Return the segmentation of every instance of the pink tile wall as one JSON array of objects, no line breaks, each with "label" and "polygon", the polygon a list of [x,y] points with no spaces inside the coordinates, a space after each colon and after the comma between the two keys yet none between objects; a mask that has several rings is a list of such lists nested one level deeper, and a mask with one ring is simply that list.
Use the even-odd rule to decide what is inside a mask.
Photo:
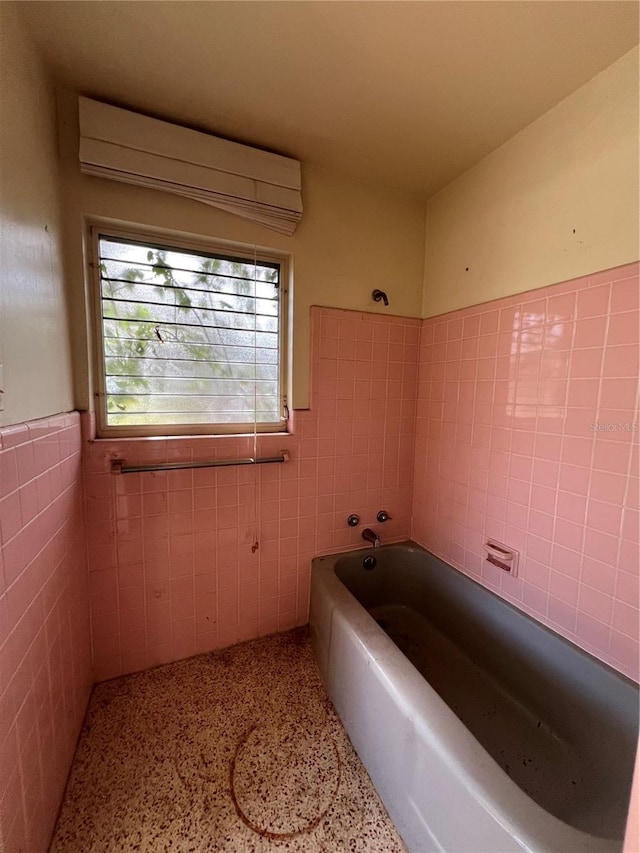
[{"label": "pink tile wall", "polygon": [[[634,264],[427,320],[422,328],[417,416],[412,537],[420,543],[576,643],[633,678],[638,679],[638,481],[639,467],[638,356],[638,264]],[[482,559],[482,543],[490,536],[521,551],[519,578],[509,577]]]},{"label": "pink tile wall", "polygon": [[[89,441],[92,421],[86,417],[84,442],[86,539],[82,504],[79,417],[72,413],[0,430],[0,826],[5,851],[46,850],[93,678],[99,680],[304,623],[307,619],[310,559],[317,554],[360,547],[363,526],[373,525],[387,542],[412,537],[545,623],[632,677],[638,678],[638,432],[619,425],[638,424],[638,265],[633,265],[425,321],[313,308],[312,410],[295,413],[294,435],[259,437],[256,453],[269,456],[286,448],[292,461],[281,465],[117,475],[110,473],[111,458],[124,457],[130,464],[251,456],[254,438]],[[490,535],[521,550],[520,577],[508,578],[481,559],[481,544]],[[390,512],[394,520],[379,526],[374,519],[379,508]],[[358,529],[345,526],[351,511],[362,516]]]},{"label": "pink tile wall", "polygon": [[[307,622],[310,560],[316,554],[362,546],[361,532],[383,508],[394,517],[379,528],[386,542],[408,538],[410,525],[419,321],[328,309],[313,308],[313,409],[295,412],[294,435],[258,437],[257,454],[266,457],[286,448],[292,460],[285,464],[116,475],[110,473],[110,459],[121,456],[130,464],[253,456],[253,438],[209,438],[158,440],[85,441],[85,481],[92,630],[95,680],[100,680]],[[363,523],[354,530],[345,524],[351,512],[359,513]]]},{"label": "pink tile wall", "polygon": [[47,849],[91,687],[86,551],[82,498],[80,418],[70,413],[0,429],[0,836],[6,853],[38,853]]}]

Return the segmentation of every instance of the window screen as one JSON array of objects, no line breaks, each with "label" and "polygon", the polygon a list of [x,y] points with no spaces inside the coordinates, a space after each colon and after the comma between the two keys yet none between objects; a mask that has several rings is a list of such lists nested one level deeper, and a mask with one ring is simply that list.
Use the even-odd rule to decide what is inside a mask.
[{"label": "window screen", "polygon": [[102,421],[107,431],[134,434],[166,434],[190,432],[236,432],[283,427],[281,336],[281,262],[148,243],[99,234],[97,238],[102,375]]}]

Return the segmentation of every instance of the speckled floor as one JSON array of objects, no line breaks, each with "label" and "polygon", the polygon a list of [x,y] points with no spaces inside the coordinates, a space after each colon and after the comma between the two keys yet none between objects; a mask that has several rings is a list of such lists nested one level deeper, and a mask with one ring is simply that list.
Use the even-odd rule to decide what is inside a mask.
[{"label": "speckled floor", "polygon": [[365,853],[405,853],[405,849],[344,731],[323,688],[304,628],[97,685],[91,700],[50,853],[92,853],[118,851],[198,853],[262,853],[285,850],[294,853],[332,853],[338,851]]}]

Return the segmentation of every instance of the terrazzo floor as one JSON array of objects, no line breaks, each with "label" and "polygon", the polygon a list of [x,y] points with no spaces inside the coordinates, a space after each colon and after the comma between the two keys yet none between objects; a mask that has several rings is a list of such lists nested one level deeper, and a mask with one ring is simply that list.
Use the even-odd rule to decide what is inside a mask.
[{"label": "terrazzo floor", "polygon": [[407,853],[404,846],[379,799],[324,690],[304,628],[98,684],[93,693],[49,853],[111,853],[115,851],[198,853],[264,853],[283,850],[292,853],[332,853],[337,850],[364,853]]}]

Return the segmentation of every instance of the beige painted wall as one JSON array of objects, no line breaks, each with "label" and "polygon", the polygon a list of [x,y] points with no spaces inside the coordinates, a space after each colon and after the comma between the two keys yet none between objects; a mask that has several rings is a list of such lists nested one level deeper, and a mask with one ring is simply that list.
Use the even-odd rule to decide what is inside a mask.
[{"label": "beige painted wall", "polygon": [[74,408],[68,321],[62,262],[55,104],[55,97],[41,64],[12,4],[0,3],[0,362],[4,367],[3,396],[4,411],[0,411],[0,426],[69,410]]},{"label": "beige painted wall", "polygon": [[[77,370],[76,403],[81,408],[90,408],[89,344],[85,316],[84,272],[82,258],[83,217],[99,217],[262,246],[291,253],[294,263],[294,348],[293,353],[294,407],[308,407],[309,347],[309,308],[315,305],[384,312],[415,317],[420,316],[424,257],[424,204],[408,196],[371,187],[309,167],[303,167],[303,219],[293,237],[287,237],[200,203],[163,193],[81,175],[78,164],[77,96],[62,90],[58,94],[65,210],[73,300],[74,356]],[[377,287],[388,291],[391,306],[386,309],[372,301],[370,292]]]},{"label": "beige painted wall", "polygon": [[427,206],[425,280],[422,316],[434,315],[638,260],[638,196],[638,52],[634,49],[431,198]]}]

